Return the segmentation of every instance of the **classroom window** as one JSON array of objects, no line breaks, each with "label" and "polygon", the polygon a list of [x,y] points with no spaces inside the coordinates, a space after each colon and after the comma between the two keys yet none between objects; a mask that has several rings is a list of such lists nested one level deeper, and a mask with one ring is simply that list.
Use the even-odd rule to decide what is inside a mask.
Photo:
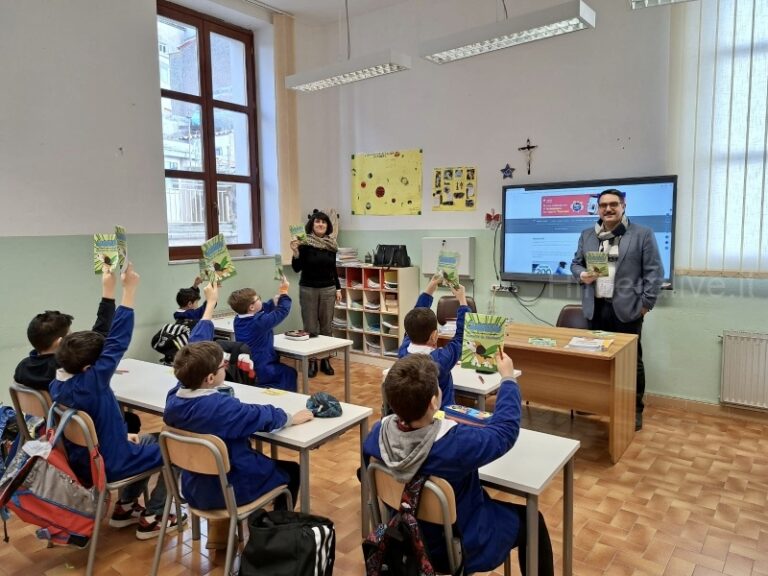
[{"label": "classroom window", "polygon": [[158,0],[157,21],[167,222],[170,259],[199,258],[199,244],[219,233],[223,233],[230,249],[260,248],[258,173],[256,139],[256,110],[253,39],[250,32],[205,15],[162,0]]}]

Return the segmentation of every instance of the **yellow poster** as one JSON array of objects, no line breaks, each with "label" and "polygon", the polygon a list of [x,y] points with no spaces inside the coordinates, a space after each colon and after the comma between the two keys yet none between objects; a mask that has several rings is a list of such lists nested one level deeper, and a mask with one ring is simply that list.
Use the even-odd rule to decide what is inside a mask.
[{"label": "yellow poster", "polygon": [[352,215],[421,215],[422,193],[422,150],[405,150],[399,151],[352,155]]},{"label": "yellow poster", "polygon": [[475,211],[477,201],[477,172],[475,167],[456,167],[434,168],[434,177],[432,211]]}]

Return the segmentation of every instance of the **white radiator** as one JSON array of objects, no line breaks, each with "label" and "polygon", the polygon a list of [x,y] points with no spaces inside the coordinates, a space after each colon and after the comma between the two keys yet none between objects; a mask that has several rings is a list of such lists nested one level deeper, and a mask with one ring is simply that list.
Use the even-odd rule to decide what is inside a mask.
[{"label": "white radiator", "polygon": [[752,408],[768,410],[768,334],[755,333],[727,330],[723,334],[723,346],[721,392],[721,402]]}]

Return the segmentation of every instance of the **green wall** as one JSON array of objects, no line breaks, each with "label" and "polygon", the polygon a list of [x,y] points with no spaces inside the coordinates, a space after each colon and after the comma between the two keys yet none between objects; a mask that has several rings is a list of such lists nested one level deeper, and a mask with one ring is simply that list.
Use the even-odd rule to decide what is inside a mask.
[{"label": "green wall", "polygon": [[[719,401],[721,369],[721,334],[727,329],[763,332],[768,331],[768,280],[677,277],[674,290],[663,291],[655,309],[645,320],[642,339],[646,367],[647,393],[714,403]],[[496,282],[493,263],[500,261],[497,245],[495,260],[493,254],[493,232],[485,229],[469,230],[401,230],[385,235],[381,232],[344,231],[340,232],[340,245],[357,247],[361,256],[380,243],[406,244],[414,266],[421,266],[421,238],[426,237],[441,237],[474,236],[476,240],[474,295],[480,312],[488,312],[491,299],[490,286]],[[541,297],[526,309],[510,293],[496,296],[495,312],[521,323],[542,324],[532,314],[550,323],[554,323],[563,305],[581,301],[577,285],[547,285]],[[542,284],[520,283],[520,298],[533,299],[542,291]],[[467,293],[472,294],[473,283],[468,282]],[[422,274],[422,288],[428,279]]]},{"label": "green wall", "polygon": [[[92,242],[91,236],[58,236],[54,237],[0,237],[0,253],[9,274],[0,294],[0,316],[2,323],[0,334],[0,363],[9,383],[16,365],[31,350],[26,338],[26,327],[34,315],[47,309],[60,310],[74,316],[73,330],[91,329],[101,293],[100,278],[91,272]],[[150,347],[151,337],[163,324],[172,320],[172,314],[176,310],[175,295],[178,288],[189,286],[197,273],[197,263],[169,264],[167,259],[166,236],[162,234],[129,235],[129,256],[141,277],[136,304],[136,325],[128,356],[155,362],[159,356]],[[222,286],[218,309],[229,309],[225,301],[232,290],[250,286],[266,298],[277,293],[278,281],[274,280],[274,257],[236,260],[238,274]],[[290,294],[295,302],[291,313],[280,327],[286,329],[299,328],[301,323],[298,302],[298,280],[288,265],[285,271],[291,283]],[[1,400],[8,402],[7,386],[2,386]],[[120,288],[116,303],[120,302]]]}]

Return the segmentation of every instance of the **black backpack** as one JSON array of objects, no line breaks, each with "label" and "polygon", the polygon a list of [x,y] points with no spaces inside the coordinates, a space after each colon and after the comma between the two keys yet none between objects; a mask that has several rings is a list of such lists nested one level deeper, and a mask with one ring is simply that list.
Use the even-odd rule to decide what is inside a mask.
[{"label": "black backpack", "polygon": [[176,352],[188,343],[191,332],[190,328],[187,322],[182,321],[170,324],[166,324],[152,337],[151,344],[152,348],[162,354],[161,362],[172,365]]},{"label": "black backpack", "polygon": [[387,524],[379,524],[362,543],[366,569],[366,576],[434,576],[436,573],[430,560],[415,513],[417,509],[423,487],[427,477],[423,475],[418,475],[406,484],[402,494],[400,507]]}]

